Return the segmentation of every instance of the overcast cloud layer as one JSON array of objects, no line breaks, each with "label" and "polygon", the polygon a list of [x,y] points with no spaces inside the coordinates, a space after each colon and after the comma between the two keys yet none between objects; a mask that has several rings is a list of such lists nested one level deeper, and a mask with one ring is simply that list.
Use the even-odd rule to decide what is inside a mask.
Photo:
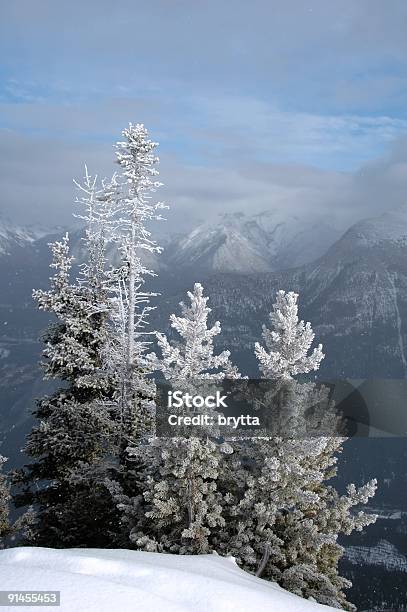
[{"label": "overcast cloud layer", "polygon": [[103,175],[114,171],[112,145],[127,122],[144,122],[160,145],[162,179],[166,184],[162,196],[172,203],[171,226],[233,210],[252,212],[281,207],[292,213],[324,213],[345,224],[407,202],[407,3],[403,0],[369,0],[325,2],[253,0],[189,2],[181,0],[108,2],[101,0],[58,2],[51,0],[16,0],[3,4],[0,31],[1,72],[0,107],[0,210],[17,223],[70,224],[73,205],[72,177],[81,176],[84,161],[93,172]]}]

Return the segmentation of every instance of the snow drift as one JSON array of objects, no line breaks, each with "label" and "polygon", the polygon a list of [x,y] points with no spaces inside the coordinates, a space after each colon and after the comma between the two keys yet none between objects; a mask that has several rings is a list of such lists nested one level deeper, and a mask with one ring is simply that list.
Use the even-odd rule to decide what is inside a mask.
[{"label": "snow drift", "polygon": [[232,557],[224,558],[214,555],[184,556],[123,550],[77,549],[58,550],[54,549],[22,547],[0,551],[0,589],[5,590],[61,590],[61,607],[57,609],[69,612],[73,610],[107,612],[112,610],[154,612],[161,610],[168,612],[194,611],[199,612],[246,612],[257,609],[272,612],[303,612],[333,609],[300,598],[284,590],[277,585],[255,577],[241,570]]}]

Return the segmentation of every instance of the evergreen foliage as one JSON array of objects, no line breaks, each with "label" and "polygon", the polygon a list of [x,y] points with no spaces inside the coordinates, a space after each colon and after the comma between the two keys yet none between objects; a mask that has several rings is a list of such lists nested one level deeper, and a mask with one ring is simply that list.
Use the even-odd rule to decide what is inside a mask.
[{"label": "evergreen foliage", "polygon": [[[202,553],[210,551],[209,537],[214,527],[224,527],[222,513],[222,495],[217,486],[225,446],[215,440],[213,428],[209,428],[206,439],[178,435],[170,438],[152,438],[148,446],[130,447],[129,454],[139,462],[141,493],[135,503],[131,496],[125,496],[118,487],[115,491],[117,501],[125,516],[124,520],[129,525],[131,542],[142,549],[175,552],[182,554]],[[207,305],[208,298],[203,295],[203,287],[196,282],[193,292],[188,292],[190,306],[181,303],[181,316],[172,315],[170,319],[172,328],[178,332],[179,340],[172,345],[164,334],[157,334],[162,357],[152,354],[148,355],[150,363],[163,374],[166,380],[175,384],[176,388],[187,388],[201,394],[208,390],[208,382],[225,378],[239,378],[240,374],[230,361],[230,351],[214,354],[213,340],[221,331],[219,322],[208,328],[208,316],[211,310]]]},{"label": "evergreen foliage", "polygon": [[24,451],[34,460],[15,476],[15,482],[23,489],[15,498],[17,506],[31,506],[32,510],[27,516],[26,536],[32,545],[65,546],[108,545],[107,532],[116,512],[107,506],[103,518],[106,522],[106,530],[101,531],[97,525],[99,504],[93,503],[93,516],[88,513],[89,504],[100,498],[109,498],[102,484],[93,479],[79,483],[75,481],[75,474],[91,466],[95,468],[102,463],[105,456],[112,451],[111,445],[114,439],[114,422],[110,417],[109,397],[112,392],[112,382],[103,371],[100,354],[106,338],[105,314],[100,311],[100,293],[87,283],[71,284],[70,273],[73,259],[69,252],[69,237],[65,236],[51,245],[53,260],[51,266],[55,271],[48,291],[39,290],[34,292],[39,308],[53,314],[56,318],[44,335],[44,370],[46,378],[60,381],[65,384],[38,402],[34,415],[38,420],[28,437]]}]

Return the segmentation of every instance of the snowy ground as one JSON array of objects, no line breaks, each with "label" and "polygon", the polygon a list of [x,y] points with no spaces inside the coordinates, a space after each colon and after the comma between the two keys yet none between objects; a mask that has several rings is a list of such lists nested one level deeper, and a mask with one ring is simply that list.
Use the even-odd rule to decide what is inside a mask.
[{"label": "snowy ground", "polygon": [[[61,606],[58,610],[85,612],[137,611],[150,612],[162,611],[169,612],[247,612],[255,610],[266,610],[270,612],[299,612],[326,611],[334,609],[301,599],[273,584],[257,578],[239,569],[232,558],[222,558],[214,555],[182,556],[122,550],[73,549],[63,550],[39,548],[16,548],[0,551],[0,590],[61,590]],[[51,610],[43,606],[34,608],[30,606],[31,610]],[[6,607],[1,610],[15,610],[15,607]]]}]

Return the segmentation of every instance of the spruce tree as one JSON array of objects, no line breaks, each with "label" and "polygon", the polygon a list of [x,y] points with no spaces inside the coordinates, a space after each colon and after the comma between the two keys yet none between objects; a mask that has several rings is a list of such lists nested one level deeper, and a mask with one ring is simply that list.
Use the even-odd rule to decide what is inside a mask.
[{"label": "spruce tree", "polygon": [[[106,341],[105,313],[100,302],[101,295],[84,276],[81,283],[71,283],[70,274],[73,260],[69,251],[69,239],[68,234],[51,245],[53,260],[51,266],[54,270],[50,289],[33,291],[40,309],[55,315],[56,322],[50,324],[44,336],[45,348],[43,353],[45,378],[65,383],[51,394],[39,400],[34,415],[37,421],[28,437],[24,452],[34,460],[17,474],[15,480],[21,489],[15,498],[16,506],[31,506],[32,510],[27,515],[27,538],[30,544],[50,546],[104,546],[109,544],[109,531],[114,529],[115,517],[108,506],[109,496],[102,483],[98,482],[97,470],[103,463],[104,457],[110,453],[115,439],[115,426],[110,414],[110,399],[112,382],[103,371],[100,352]],[[105,521],[105,528],[101,531],[99,520]],[[93,506],[89,514],[89,504]]]},{"label": "spruce tree", "polygon": [[[338,562],[344,549],[337,543],[338,535],[362,529],[376,520],[376,516],[359,511],[355,515],[354,508],[374,495],[376,484],[374,480],[359,488],[349,484],[347,494],[341,496],[329,482],[336,474],[337,457],[345,440],[328,428],[327,435],[306,437],[306,428],[300,427],[300,436],[289,435],[254,440],[240,450],[251,457],[251,463],[241,465],[235,454],[231,456],[232,466],[226,474],[225,485],[235,496],[233,505],[227,509],[229,529],[227,534],[221,534],[220,550],[234,555],[242,567],[277,583],[300,596],[342,609],[355,609],[346,599],[344,591],[351,583],[338,575]],[[283,409],[294,415],[295,422],[304,423],[308,409],[317,396],[327,392],[326,388],[316,389],[315,382],[296,382],[293,376],[317,370],[324,356],[321,344],[309,354],[314,337],[311,325],[300,320],[298,316],[298,294],[279,291],[270,317],[272,328],[262,328],[266,348],[256,343],[255,350],[263,376],[274,381],[276,391],[288,391]],[[243,482],[245,494],[241,494]]]},{"label": "spruce tree", "polygon": [[[213,529],[224,527],[224,519],[222,515],[222,493],[218,490],[217,483],[224,452],[228,452],[228,447],[218,441],[216,428],[208,427],[203,438],[179,435],[167,438],[152,437],[148,449],[142,446],[130,448],[129,453],[140,460],[144,456],[144,470],[140,475],[141,495],[136,498],[123,495],[122,491],[116,490],[116,497],[129,528],[131,541],[140,549],[174,552],[182,554],[202,553],[210,551],[209,539]],[[239,379],[240,375],[230,360],[230,352],[225,350],[215,355],[214,338],[222,331],[218,321],[208,328],[208,317],[211,311],[207,304],[208,298],[204,296],[202,286],[196,282],[193,292],[188,292],[190,306],[181,302],[181,316],[170,315],[171,326],[178,334],[180,339],[172,344],[164,334],[156,334],[161,355],[149,354],[149,361],[175,388],[205,395],[211,381],[222,381],[225,377]]]},{"label": "spruce tree", "polygon": [[269,316],[273,328],[269,329],[263,324],[263,337],[266,349],[256,342],[255,351],[263,377],[272,380],[292,380],[294,376],[318,370],[324,356],[321,343],[315,348],[309,356],[308,353],[314,340],[315,335],[309,322],[305,323],[298,316],[298,295],[293,292],[285,292],[281,290],[277,292],[273,309]]},{"label": "spruce tree", "polygon": [[159,254],[162,249],[153,238],[149,229],[154,221],[162,219],[160,211],[167,207],[163,202],[152,200],[161,183],[157,180],[159,159],[155,153],[158,143],[151,140],[143,124],[130,124],[122,133],[124,139],[115,145],[119,170],[114,178],[115,189],[109,191],[105,199],[111,228],[110,239],[114,255],[113,264],[107,273],[106,287],[109,301],[109,336],[103,354],[104,370],[117,378],[113,396],[119,440],[116,472],[104,480],[110,492],[112,505],[120,510],[122,518],[121,545],[127,547],[129,543],[129,529],[122,511],[122,504],[118,504],[118,497],[131,499],[131,503],[138,508],[141,496],[140,473],[143,469],[143,460],[135,456],[129,461],[128,447],[148,449],[148,440],[154,431],[155,405],[155,385],[150,375],[153,369],[147,357],[152,331],[148,331],[148,316],[152,309],[151,300],[156,294],[144,288],[146,279],[156,274],[146,264],[150,255]]}]

